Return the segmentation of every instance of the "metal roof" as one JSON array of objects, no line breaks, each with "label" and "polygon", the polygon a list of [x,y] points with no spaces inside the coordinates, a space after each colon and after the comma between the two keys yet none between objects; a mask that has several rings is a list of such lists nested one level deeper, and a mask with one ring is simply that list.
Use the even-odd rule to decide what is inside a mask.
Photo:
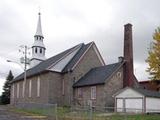
[{"label": "metal roof", "polygon": [[[44,61],[43,61],[34,67],[30,69],[28,69],[26,73],[28,78],[29,77],[30,77],[34,75],[39,74],[42,72],[47,71],[54,71],[48,68],[52,67],[51,66],[59,62],[56,61],[59,61],[65,56],[72,52],[77,46],[80,46],[80,48],[72,58],[72,59],[69,60],[67,64],[63,64],[65,65],[61,73],[67,72],[67,71],[72,69],[72,68],[76,63],[79,59],[85,52],[93,42],[91,42],[85,45],[84,43],[82,43],[77,45],[63,52],[61,52],[61,53],[54,56]],[[17,80],[22,80],[24,77],[24,73],[21,74],[15,78],[12,82],[19,81]],[[57,72],[56,70],[55,72]]]}]

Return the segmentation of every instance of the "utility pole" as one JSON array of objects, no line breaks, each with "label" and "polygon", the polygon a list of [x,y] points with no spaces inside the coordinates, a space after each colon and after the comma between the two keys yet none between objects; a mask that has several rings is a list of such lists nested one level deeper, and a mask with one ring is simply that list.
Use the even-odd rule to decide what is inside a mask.
[{"label": "utility pole", "polygon": [[26,78],[27,74],[27,71],[26,73],[27,69],[27,65],[31,64],[30,63],[30,59],[26,56],[31,53],[27,50],[31,49],[29,47],[25,45],[21,45],[19,51],[20,53],[21,51],[23,55],[24,56],[20,58],[20,61],[23,65],[24,63],[24,78],[23,87],[22,96],[24,99],[26,87],[26,83],[27,77]]}]

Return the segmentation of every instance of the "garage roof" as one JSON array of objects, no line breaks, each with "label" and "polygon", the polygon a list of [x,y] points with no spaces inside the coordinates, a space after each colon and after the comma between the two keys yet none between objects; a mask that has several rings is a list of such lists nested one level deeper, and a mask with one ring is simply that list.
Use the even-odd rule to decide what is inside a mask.
[{"label": "garage roof", "polygon": [[149,97],[153,97],[160,98],[160,92],[154,91],[149,90],[141,88],[135,88],[127,87],[123,89],[122,89],[112,96],[114,97],[120,94],[126,90],[129,89],[131,89],[139,93],[144,96]]},{"label": "garage roof", "polygon": [[144,95],[144,96],[151,97],[158,97],[159,99],[160,95],[160,92],[148,90],[146,89],[137,88],[133,88],[134,90]]}]

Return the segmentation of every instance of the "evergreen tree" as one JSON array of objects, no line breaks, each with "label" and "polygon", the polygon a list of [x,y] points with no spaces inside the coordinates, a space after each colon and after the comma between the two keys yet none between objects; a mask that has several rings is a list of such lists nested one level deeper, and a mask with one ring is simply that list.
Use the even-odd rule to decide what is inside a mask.
[{"label": "evergreen tree", "polygon": [[13,79],[14,77],[10,69],[8,76],[6,77],[6,81],[3,87],[3,92],[1,98],[1,103],[4,104],[10,104],[10,95],[11,83],[10,83]]},{"label": "evergreen tree", "polygon": [[154,31],[156,32],[153,34],[153,40],[152,45],[148,53],[149,55],[146,61],[149,65],[149,67],[147,69],[147,73],[148,71],[151,76],[150,78],[153,80],[160,80],[160,28],[158,28]]}]

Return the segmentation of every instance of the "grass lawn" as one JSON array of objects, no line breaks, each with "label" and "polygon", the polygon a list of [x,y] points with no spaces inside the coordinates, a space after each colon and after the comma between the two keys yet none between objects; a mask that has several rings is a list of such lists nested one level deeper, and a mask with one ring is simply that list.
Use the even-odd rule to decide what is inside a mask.
[{"label": "grass lawn", "polygon": [[[12,111],[24,114],[31,115],[48,116],[54,116],[55,118],[55,113],[57,113],[57,116],[58,120],[90,120],[89,117],[89,112],[69,112],[71,111],[67,108],[58,107],[57,112],[56,112],[54,108],[42,109],[24,109],[12,108],[11,111]],[[100,115],[96,113],[93,113],[93,120],[160,120],[160,114],[153,114],[145,115],[147,114],[139,115],[141,114],[137,115],[120,115],[116,114],[110,115],[106,116],[108,115]]]}]

